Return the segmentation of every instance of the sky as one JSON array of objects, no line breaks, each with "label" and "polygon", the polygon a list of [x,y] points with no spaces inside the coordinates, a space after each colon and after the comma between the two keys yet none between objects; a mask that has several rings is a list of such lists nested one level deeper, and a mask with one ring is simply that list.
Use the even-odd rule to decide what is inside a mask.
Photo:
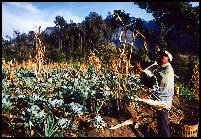
[{"label": "sky", "polygon": [[[132,2],[2,2],[2,36],[5,40],[7,35],[13,38],[13,33],[14,29],[19,31],[21,33],[26,33],[36,30],[39,25],[43,31],[47,27],[51,27],[55,26],[54,21],[57,15],[63,16],[68,23],[72,20],[77,23],[81,23],[90,12],[95,12],[102,16],[104,20],[108,14],[108,12],[113,13],[114,10],[121,10],[126,12],[124,13],[130,13],[130,16],[143,19],[146,21],[149,21],[154,19],[151,13],[147,13],[146,10],[140,8]],[[194,6],[198,6],[200,2],[193,2],[192,5]]]}]

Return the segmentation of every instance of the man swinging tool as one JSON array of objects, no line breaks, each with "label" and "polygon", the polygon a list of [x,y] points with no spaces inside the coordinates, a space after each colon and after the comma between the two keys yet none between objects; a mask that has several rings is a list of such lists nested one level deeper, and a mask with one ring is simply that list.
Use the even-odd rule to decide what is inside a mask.
[{"label": "man swinging tool", "polygon": [[[169,137],[170,135],[169,127],[168,122],[168,111],[171,109],[174,92],[174,71],[170,63],[168,63],[172,61],[172,55],[167,51],[160,53],[158,64],[160,65],[160,66],[157,71],[156,70],[155,76],[158,82],[159,88],[151,92],[155,97],[155,99],[156,99],[160,100],[158,101],[159,103],[155,105],[159,109],[156,111],[157,119],[157,123],[159,136],[164,136]],[[144,72],[139,66],[138,69],[141,74],[142,73]],[[138,99],[140,100],[138,101],[144,101],[142,100]],[[146,101],[145,102],[146,104]]]},{"label": "man swinging tool", "polygon": [[[150,93],[151,93],[151,97],[152,95],[155,100],[143,99],[137,97],[136,96],[135,101],[139,101],[152,105],[157,108],[156,113],[158,132],[158,136],[170,137],[170,133],[168,121],[168,111],[171,109],[174,92],[174,71],[170,63],[172,60],[172,55],[167,51],[163,51],[165,52],[161,52],[158,61],[159,67],[155,73],[154,74],[158,82],[158,88],[153,89]],[[120,127],[126,125],[132,124],[134,122],[130,119],[120,124],[110,128],[111,129],[115,129]],[[138,70],[140,75],[145,74],[146,74],[146,71],[142,69],[138,64],[137,66]]]}]

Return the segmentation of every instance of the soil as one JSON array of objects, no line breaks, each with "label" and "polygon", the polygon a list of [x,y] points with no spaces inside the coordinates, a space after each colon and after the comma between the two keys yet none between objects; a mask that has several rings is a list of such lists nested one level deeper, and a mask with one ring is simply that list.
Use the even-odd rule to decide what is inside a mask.
[{"label": "soil", "polygon": [[102,131],[95,129],[91,129],[87,130],[87,136],[90,137],[136,137],[136,136],[133,131],[129,126],[124,126],[117,129],[107,129],[111,127],[111,125],[116,125],[120,123],[122,123],[115,118],[113,117],[105,117],[107,116],[103,117],[103,119],[107,124],[107,128],[103,129]]},{"label": "soil", "polygon": [[[141,125],[138,130],[135,129],[133,124],[127,126],[119,127],[121,128],[110,130],[112,129],[107,129],[112,125],[116,125],[123,122],[131,117],[136,114],[135,111],[132,111],[132,107],[129,111],[130,114],[124,111],[125,112],[120,112],[120,113],[117,117],[117,114],[112,114],[104,115],[103,118],[105,122],[106,122],[108,127],[107,128],[102,130],[102,132],[96,129],[88,129],[87,132],[87,137],[134,137],[145,136],[143,137],[150,136],[155,137],[157,136],[156,131],[153,131],[158,128],[155,126],[148,130],[147,125]],[[181,132],[183,125],[190,124],[194,124],[198,123],[199,115],[199,109],[198,104],[200,103],[195,100],[185,100],[183,103],[183,100],[179,97],[174,96],[173,104],[177,109],[181,109],[183,111],[184,115],[184,119],[182,120],[181,120],[180,124],[176,124],[171,121],[170,122],[169,124],[171,136],[174,137],[181,137]],[[148,115],[152,115],[151,111],[146,111],[146,110],[143,104],[141,107],[141,108],[145,110],[144,113],[147,113]],[[156,124],[155,122],[153,125]],[[142,134],[138,133],[141,132]]]}]

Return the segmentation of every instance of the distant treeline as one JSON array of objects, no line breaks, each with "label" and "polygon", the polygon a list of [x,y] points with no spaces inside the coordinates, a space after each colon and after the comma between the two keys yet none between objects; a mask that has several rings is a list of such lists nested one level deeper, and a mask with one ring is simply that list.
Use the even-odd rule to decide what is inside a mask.
[{"label": "distant treeline", "polygon": [[[194,7],[188,2],[176,2],[172,3],[168,2],[161,3],[157,2],[133,2],[141,8],[144,9],[153,14],[154,18],[154,22],[158,25],[159,31],[151,27],[147,28],[145,25],[145,21],[139,18],[131,17],[130,14],[120,10],[114,10],[114,13],[108,13],[108,15],[104,20],[102,16],[94,12],[90,12],[88,16],[85,17],[85,20],[80,23],[74,23],[71,19],[69,23],[61,16],[56,16],[54,21],[55,25],[54,27],[49,27],[40,34],[41,39],[46,48],[45,56],[47,61],[52,61],[59,62],[71,60],[84,60],[84,57],[89,54],[90,50],[99,49],[101,45],[106,45],[107,43],[112,41],[111,38],[115,28],[120,26],[124,26],[130,30],[136,29],[141,32],[149,43],[154,46],[155,44],[165,47],[174,53],[179,52],[186,52],[190,54],[197,54],[199,46],[199,32],[198,28],[199,24],[199,7]],[[7,36],[5,40],[2,36],[2,57],[9,60],[14,58],[19,61],[26,60],[34,57],[35,41],[34,36],[34,32],[30,31],[27,35],[16,30],[14,32],[14,38]],[[118,20],[114,15],[116,13],[121,17],[124,24]]]}]

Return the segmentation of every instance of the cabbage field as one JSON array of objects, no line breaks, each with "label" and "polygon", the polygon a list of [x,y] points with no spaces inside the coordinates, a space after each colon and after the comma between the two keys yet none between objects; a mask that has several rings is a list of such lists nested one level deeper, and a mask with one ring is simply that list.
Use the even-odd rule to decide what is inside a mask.
[{"label": "cabbage field", "polygon": [[[2,70],[2,121],[3,133],[9,136],[43,137],[84,136],[85,128],[82,123],[87,124],[87,128],[93,128],[100,129],[107,128],[107,123],[102,119],[102,114],[105,114],[105,107],[108,113],[113,111],[117,111],[115,104],[116,100],[129,99],[138,91],[143,89],[141,86],[139,77],[128,73],[126,83],[124,79],[119,80],[118,74],[116,74],[111,69],[101,68],[101,70],[97,71],[93,64],[90,64],[83,69],[78,66],[73,65],[66,69],[47,69],[43,71],[40,77],[36,77],[33,69],[17,68],[13,69],[14,78],[11,80],[9,68],[4,67]],[[124,93],[122,88],[126,85],[126,93]],[[122,77],[124,77],[123,73]]]}]

